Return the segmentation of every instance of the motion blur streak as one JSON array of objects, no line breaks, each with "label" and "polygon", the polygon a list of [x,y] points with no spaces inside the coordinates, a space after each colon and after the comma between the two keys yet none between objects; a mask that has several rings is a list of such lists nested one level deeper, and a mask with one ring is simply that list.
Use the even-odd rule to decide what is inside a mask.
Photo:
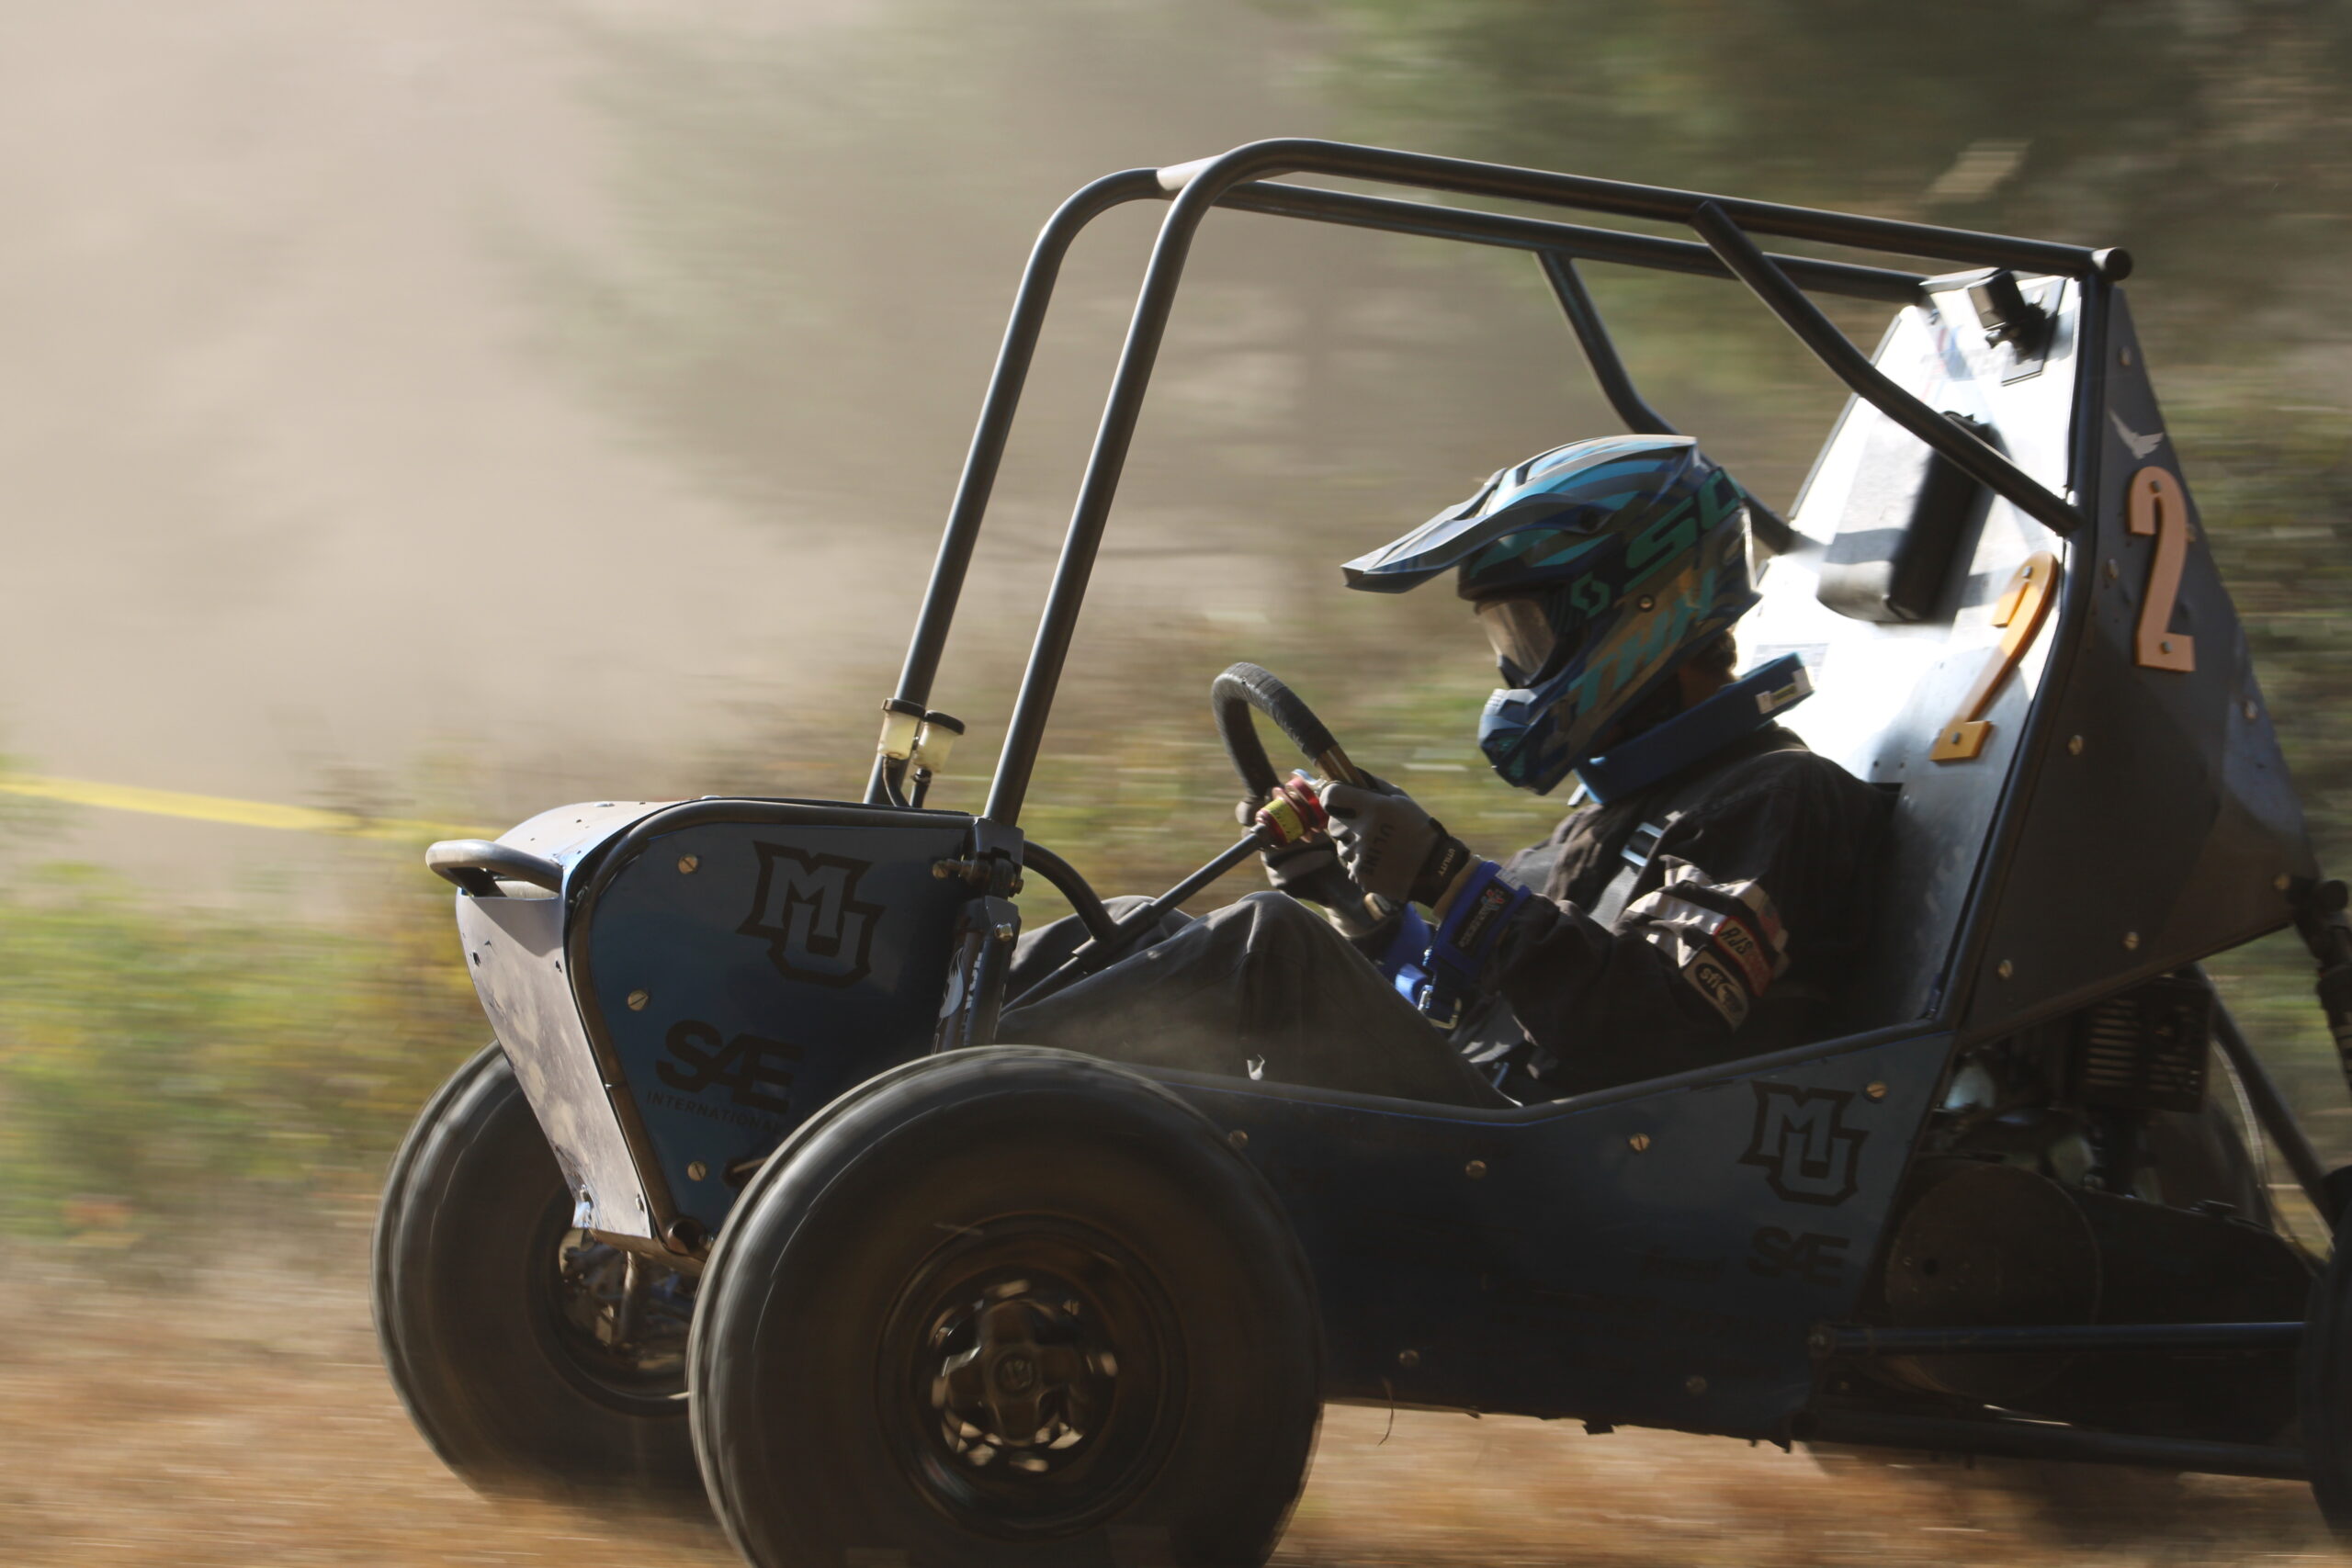
[{"label": "motion blur streak", "polygon": [[370,818],[343,812],[83,780],[25,775],[0,775],[0,793],[111,810],[268,829],[400,841],[439,837],[495,837],[498,830],[397,818]]}]

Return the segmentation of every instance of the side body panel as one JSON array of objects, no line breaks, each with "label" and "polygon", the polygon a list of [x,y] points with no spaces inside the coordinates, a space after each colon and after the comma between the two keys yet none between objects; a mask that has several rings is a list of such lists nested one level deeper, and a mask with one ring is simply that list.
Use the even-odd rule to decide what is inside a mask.
[{"label": "side body panel", "polygon": [[969,819],[946,813],[904,813],[903,826],[830,825],[809,820],[761,821],[759,802],[702,802],[642,824],[600,869],[575,917],[570,945],[581,1016],[613,1083],[627,1086],[675,1213],[715,1233],[749,1173],[741,1163],[767,1154],[803,1117],[865,1077],[929,1049],[942,1008],[957,916],[970,894],[963,882],[934,876],[933,863],[963,855],[970,840]]},{"label": "side body panel", "polygon": [[[2057,1010],[2245,942],[2287,924],[2293,881],[2316,875],[2315,858],[2240,625],[2181,473],[2120,292],[2111,301],[2102,400],[2093,415],[2102,452],[2093,527],[2077,543],[2078,570],[2091,573],[2087,611],[2073,627],[2073,658],[2017,851],[1991,911],[1964,1021],[1973,1033],[2013,1016]],[[2162,628],[2181,669],[2143,662],[2140,624],[2152,592],[2161,593],[2163,533],[2132,531],[2132,489],[2167,480],[2188,513],[2176,602]]]},{"label": "side body panel", "polygon": [[[653,1221],[622,1123],[607,1093],[574,1001],[562,946],[569,899],[509,885],[511,897],[479,899],[461,893],[454,899],[460,940],[480,999],[575,1197],[575,1224],[617,1235],[654,1240]],[[557,808],[521,823],[500,840],[556,860],[569,881],[594,850],[659,807],[653,802],[601,802]]]},{"label": "side body panel", "polygon": [[1869,1270],[1917,1133],[1941,1077],[1949,1036],[1919,1035],[1757,1070],[1503,1120],[1189,1077],[1170,1083],[1221,1126],[1246,1134],[1245,1151],[1284,1203],[1314,1268],[1327,1326],[1331,1395],[1770,1437],[1812,1396],[1811,1325],[1849,1316]]},{"label": "side body panel", "polygon": [[[1851,509],[1895,468],[1911,474],[1920,446],[1869,403],[1849,401],[1791,514],[1800,546],[1768,563],[1760,603],[1739,628],[1743,664],[1749,667],[1792,651],[1804,655],[1817,692],[1784,720],[1814,748],[1894,795],[1892,821],[1877,858],[1878,936],[1846,996],[1848,1025],[1871,1029],[1934,1013],[1996,813],[2014,773],[2026,715],[2043,685],[2056,636],[2054,613],[1993,696],[1984,749],[1968,761],[1936,761],[1930,754],[2004,635],[1993,618],[2005,589],[2031,557],[2049,551],[2072,571],[2073,552],[2044,525],[1984,491],[1958,539],[1939,602],[1926,617],[1907,624],[1858,619],[1830,609],[1816,597],[1824,561],[1850,542]],[[2045,278],[2029,288],[2055,315],[2040,367],[2022,375],[2010,349],[1986,344],[1966,288],[1937,287],[1921,305],[1898,310],[1874,357],[1879,369],[1939,410],[1971,419],[2034,479],[2062,491],[2073,482],[2071,451],[2080,387],[2083,292],[2077,284]]]}]

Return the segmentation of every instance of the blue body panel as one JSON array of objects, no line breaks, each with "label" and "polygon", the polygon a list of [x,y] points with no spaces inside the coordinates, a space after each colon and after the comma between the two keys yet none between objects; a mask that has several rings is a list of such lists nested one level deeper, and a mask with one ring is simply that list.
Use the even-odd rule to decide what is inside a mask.
[{"label": "blue body panel", "polygon": [[1772,1437],[1812,1396],[1811,1325],[1850,1316],[1944,1067],[1951,1037],[1923,1033],[1805,1060],[1728,1067],[1720,1078],[1518,1112],[1467,1112],[1206,1077],[1158,1075],[1222,1126],[1246,1134],[1245,1150],[1284,1204],[1315,1270],[1327,1332],[1331,1396]]},{"label": "blue body panel", "polygon": [[797,1122],[849,1088],[929,1048],[942,1004],[956,921],[970,890],[933,874],[933,863],[966,852],[969,821],[944,814],[909,814],[905,827],[712,819],[712,803],[682,809],[670,831],[657,817],[632,832],[627,860],[598,875],[594,895],[576,918],[570,943],[582,1014],[632,1097],[675,1212],[715,1233],[741,1186],[728,1168],[771,1152]]}]

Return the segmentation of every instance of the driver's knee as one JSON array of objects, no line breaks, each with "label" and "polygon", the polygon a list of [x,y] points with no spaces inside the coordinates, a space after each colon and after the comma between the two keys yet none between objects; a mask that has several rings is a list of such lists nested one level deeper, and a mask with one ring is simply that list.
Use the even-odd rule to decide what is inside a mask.
[{"label": "driver's knee", "polygon": [[1306,953],[1317,953],[1335,947],[1353,953],[1352,945],[1314,908],[1285,893],[1266,889],[1250,894],[1201,919],[1224,941],[1240,946],[1252,956],[1277,961],[1300,961]]}]

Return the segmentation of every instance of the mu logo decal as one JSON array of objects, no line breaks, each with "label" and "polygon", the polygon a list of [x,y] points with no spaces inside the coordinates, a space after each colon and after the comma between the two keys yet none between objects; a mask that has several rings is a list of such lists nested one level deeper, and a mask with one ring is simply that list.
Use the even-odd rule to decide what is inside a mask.
[{"label": "mu logo decal", "polygon": [[767,941],[778,971],[792,979],[831,986],[851,986],[868,976],[873,935],[883,907],[856,900],[858,884],[872,863],[841,856],[809,852],[757,841],[758,871],[753,907],[738,931]]},{"label": "mu logo decal", "polygon": [[1785,1201],[1823,1205],[1841,1204],[1855,1193],[1859,1179],[1859,1152],[1868,1132],[1845,1126],[1841,1118],[1853,1095],[1848,1091],[1809,1089],[1756,1081],[1756,1122],[1750,1146],[1738,1162],[1762,1168],[1774,1192]]}]

